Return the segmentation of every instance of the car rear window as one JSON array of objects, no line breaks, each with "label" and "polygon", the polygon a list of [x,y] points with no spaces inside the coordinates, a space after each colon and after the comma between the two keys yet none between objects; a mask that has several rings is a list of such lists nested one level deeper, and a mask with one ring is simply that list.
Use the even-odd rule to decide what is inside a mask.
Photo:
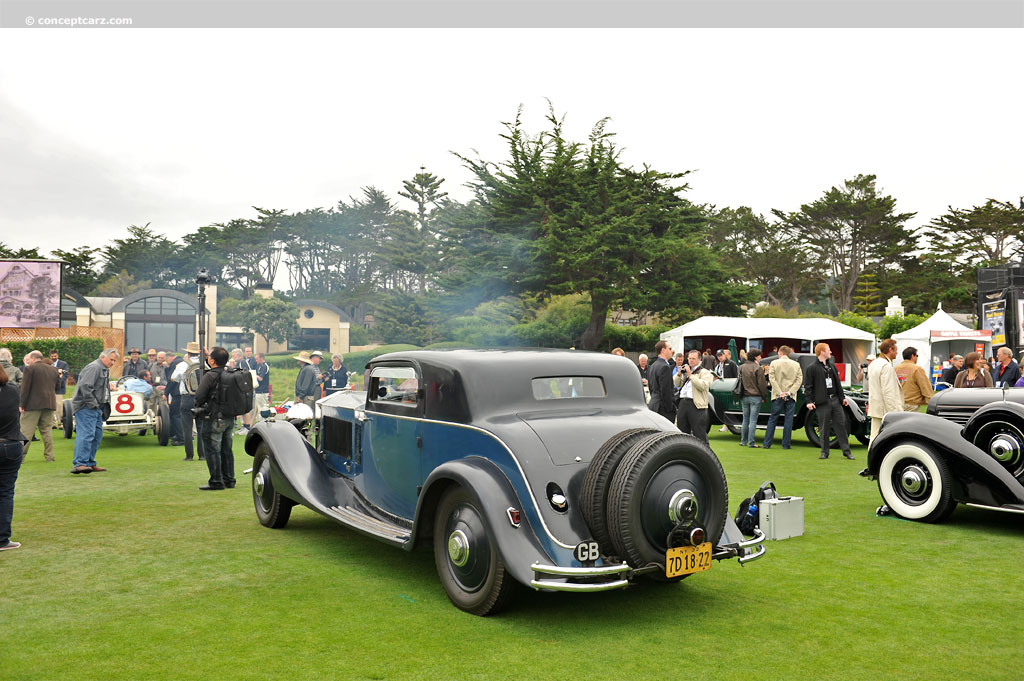
[{"label": "car rear window", "polygon": [[545,377],[532,379],[532,389],[534,398],[538,400],[584,398],[600,398],[606,395],[603,379],[599,377],[581,376],[561,376],[557,377]]},{"label": "car rear window", "polygon": [[408,405],[415,405],[418,397],[418,381],[415,371],[412,367],[378,367],[373,369],[370,382],[370,393],[372,401],[381,402],[393,402]]}]

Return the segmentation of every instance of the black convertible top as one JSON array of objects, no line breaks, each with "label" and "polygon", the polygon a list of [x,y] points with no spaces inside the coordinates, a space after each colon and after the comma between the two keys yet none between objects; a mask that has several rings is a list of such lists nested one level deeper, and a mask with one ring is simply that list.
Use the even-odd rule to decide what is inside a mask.
[{"label": "black convertible top", "polygon": [[[517,412],[566,408],[635,408],[643,403],[642,387],[635,365],[627,358],[604,353],[548,349],[425,350],[390,353],[377,357],[369,363],[368,368],[391,365],[412,364],[419,368],[423,376],[428,418],[469,422]],[[602,397],[585,397],[561,400],[538,400],[534,397],[532,380],[536,378],[594,376],[603,379],[606,394]]]}]

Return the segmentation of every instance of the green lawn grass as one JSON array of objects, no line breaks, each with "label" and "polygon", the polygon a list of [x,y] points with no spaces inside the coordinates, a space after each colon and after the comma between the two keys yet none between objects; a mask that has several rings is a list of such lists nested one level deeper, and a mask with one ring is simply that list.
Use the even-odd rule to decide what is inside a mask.
[{"label": "green lawn grass", "polygon": [[200,493],[207,476],[203,462],[182,462],[182,449],[157,447],[154,436],[105,437],[97,459],[109,472],[70,476],[71,441],[57,438],[57,463],[45,463],[37,442],[18,479],[13,537],[24,547],[0,554],[1,680],[197,679],[1009,679],[1021,677],[1019,610],[1024,592],[1019,575],[1024,554],[1024,518],[961,507],[946,524],[933,526],[874,516],[880,501],[875,484],[858,477],[867,450],[854,446],[855,462],[836,456],[823,462],[801,435],[791,451],[741,449],[737,437],[714,430],[711,441],[730,479],[730,511],[766,479],[775,481],[781,493],[805,496],[805,536],[769,543],[767,556],[746,566],[725,561],[678,584],[645,583],[626,590],[591,595],[538,593],[522,589],[513,608],[498,616],[478,619],[452,607],[442,592],[429,550],[406,553],[346,530],[304,508],[296,508],[286,530],[267,530],[257,523],[244,470],[252,463],[236,437],[238,489]]}]

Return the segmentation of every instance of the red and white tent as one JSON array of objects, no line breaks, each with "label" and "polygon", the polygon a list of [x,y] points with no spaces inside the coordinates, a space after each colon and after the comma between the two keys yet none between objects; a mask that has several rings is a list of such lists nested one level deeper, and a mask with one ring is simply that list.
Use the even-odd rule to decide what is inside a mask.
[{"label": "red and white tent", "polygon": [[900,353],[909,346],[918,350],[918,363],[934,378],[941,370],[950,353],[965,355],[979,349],[986,358],[992,354],[991,331],[987,329],[977,330],[971,329],[957,321],[941,309],[941,303],[936,312],[924,322],[906,331],[894,335]]}]

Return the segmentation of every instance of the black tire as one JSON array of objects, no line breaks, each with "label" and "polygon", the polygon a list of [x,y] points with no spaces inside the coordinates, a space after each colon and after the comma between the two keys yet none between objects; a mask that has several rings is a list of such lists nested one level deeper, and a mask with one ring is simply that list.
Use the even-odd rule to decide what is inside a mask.
[{"label": "black tire", "polygon": [[72,439],[74,432],[74,415],[70,399],[63,402],[62,413],[62,428],[66,439]]},{"label": "black tire", "polygon": [[901,517],[922,522],[935,523],[946,520],[958,504],[952,496],[952,478],[945,460],[924,443],[917,441],[903,441],[894,444],[883,455],[879,466],[878,481],[879,490],[886,504],[893,512]]},{"label": "black tire", "polygon": [[664,565],[668,534],[677,524],[670,516],[670,503],[680,491],[689,490],[696,501],[695,525],[704,528],[707,541],[718,543],[724,528],[728,510],[728,491],[723,467],[709,446],[689,435],[666,433],[659,433],[647,437],[636,444],[624,458],[613,477],[606,511],[612,541],[617,553],[636,569],[652,563]]},{"label": "black tire", "polygon": [[[807,437],[813,447],[820,449],[821,445],[820,428],[816,410],[808,410],[804,428]],[[834,429],[830,427],[829,439],[829,448],[831,449],[839,447],[837,434],[836,436]]]},{"label": "black tire", "polygon": [[732,434],[739,437],[742,433],[742,426],[733,425],[725,424],[728,431]]},{"label": "black tire", "polygon": [[630,448],[640,440],[658,431],[650,429],[630,429],[616,434],[603,444],[589,464],[582,485],[580,501],[583,515],[595,541],[599,544],[602,554],[611,555],[614,551],[605,515],[608,493],[612,478],[620,462]]},{"label": "black tire", "polygon": [[167,446],[169,442],[171,434],[171,422],[169,405],[165,402],[161,402],[157,411],[157,417],[155,430],[158,440],[159,446]]},{"label": "black tire", "polygon": [[271,466],[269,450],[266,444],[261,442],[255,453],[251,484],[255,510],[259,521],[263,526],[274,529],[284,528],[290,518],[290,514],[295,502],[281,495],[274,490],[271,475]]},{"label": "black tire", "polygon": [[143,428],[138,431],[138,434],[141,436],[145,436],[147,432],[147,429]]},{"label": "black tire", "polygon": [[480,616],[496,613],[509,604],[516,584],[507,572],[493,543],[488,536],[485,520],[474,499],[464,488],[456,486],[446,491],[438,506],[433,525],[433,543],[435,563],[441,583],[450,601],[459,609]]}]

